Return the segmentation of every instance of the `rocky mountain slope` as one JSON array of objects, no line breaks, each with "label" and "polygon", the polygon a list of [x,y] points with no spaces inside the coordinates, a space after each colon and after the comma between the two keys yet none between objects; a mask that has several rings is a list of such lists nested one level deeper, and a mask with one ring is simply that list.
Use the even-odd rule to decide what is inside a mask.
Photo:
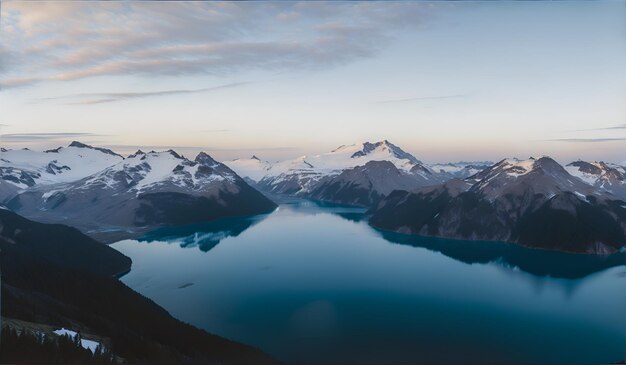
[{"label": "rocky mountain slope", "polygon": [[403,233],[473,240],[492,240],[513,242],[532,247],[574,252],[603,254],[614,252],[625,246],[626,238],[626,203],[587,184],[569,174],[563,167],[549,157],[523,161],[504,160],[464,180],[452,180],[440,185],[410,191],[394,191],[371,210],[370,223],[374,226]]},{"label": "rocky mountain slope", "polygon": [[306,196],[310,198],[337,203],[359,206],[372,206],[394,190],[411,190],[421,186],[432,185],[434,178],[429,170],[423,169],[420,175],[398,169],[394,164],[388,161],[369,161],[364,165],[345,170],[338,175],[326,177],[319,181]]},{"label": "rocky mountain slope", "polygon": [[567,171],[572,175],[597,188],[608,192],[619,198],[626,200],[626,167],[602,162],[588,162],[579,160],[571,163],[566,166]]}]

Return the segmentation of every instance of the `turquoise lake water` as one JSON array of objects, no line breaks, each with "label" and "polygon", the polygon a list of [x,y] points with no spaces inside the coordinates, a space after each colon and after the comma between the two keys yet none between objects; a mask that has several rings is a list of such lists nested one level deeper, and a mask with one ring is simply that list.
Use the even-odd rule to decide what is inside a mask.
[{"label": "turquoise lake water", "polygon": [[587,256],[528,249],[505,243],[459,241],[407,236],[377,230],[367,225],[363,210],[301,201],[283,203],[271,214],[249,218],[228,219],[205,224],[157,230],[139,239],[118,242],[112,246],[133,259],[132,271],[122,278],[126,284],[161,305],[177,318],[215,334],[258,347],[283,362],[317,364],[528,363],[538,364],[609,363],[623,361],[626,341],[626,270],[624,253],[606,257]]}]

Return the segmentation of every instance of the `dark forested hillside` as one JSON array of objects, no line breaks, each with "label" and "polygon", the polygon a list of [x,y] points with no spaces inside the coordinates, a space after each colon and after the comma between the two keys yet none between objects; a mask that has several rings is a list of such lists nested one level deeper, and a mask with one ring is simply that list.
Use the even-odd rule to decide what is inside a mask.
[{"label": "dark forested hillside", "polygon": [[80,343],[80,336],[71,337],[66,335],[62,336],[46,336],[45,334],[28,331],[23,331],[17,330],[8,326],[2,327],[2,346],[0,346],[0,360],[4,363],[39,363],[58,364],[81,363],[101,364],[116,363],[123,361],[123,359],[119,359],[112,355],[110,351],[100,346],[93,352],[91,350],[83,348]]},{"label": "dark forested hillside", "polygon": [[[123,269],[128,269],[129,260],[111,248],[92,240],[73,229],[57,225],[47,225],[31,222],[5,210],[0,217],[0,263],[2,267],[2,317],[61,327],[81,329],[108,339],[113,354],[132,363],[189,363],[260,364],[273,362],[268,356],[253,348],[224,339],[178,321],[155,303],[130,289],[113,276]],[[21,362],[11,356],[11,362]],[[51,359],[35,361],[51,362],[55,359]],[[79,263],[81,255],[86,263]],[[90,263],[95,269],[86,268]],[[80,257],[76,252],[82,252]]]}]

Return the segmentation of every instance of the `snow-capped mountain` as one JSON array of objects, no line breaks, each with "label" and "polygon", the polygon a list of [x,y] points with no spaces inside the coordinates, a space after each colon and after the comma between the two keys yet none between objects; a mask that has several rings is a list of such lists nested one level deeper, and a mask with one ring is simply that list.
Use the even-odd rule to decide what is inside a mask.
[{"label": "snow-capped mountain", "polygon": [[507,241],[533,247],[575,252],[597,253],[601,254],[614,252],[625,245],[626,239],[626,204],[612,195],[595,188],[570,175],[560,164],[548,157],[521,161],[512,159],[504,160],[464,180],[452,180],[437,186],[420,188],[411,192],[395,190],[372,209],[370,223],[375,226],[404,233],[464,239]]},{"label": "snow-capped mountain", "polygon": [[482,195],[492,200],[507,195],[516,195],[522,193],[535,195],[539,194],[550,197],[563,192],[571,192],[581,197],[589,195],[598,195],[595,189],[573,177],[556,161],[548,157],[542,157],[538,159],[531,158],[527,160],[506,159],[468,178],[469,181],[477,181],[470,190],[480,191]]},{"label": "snow-capped mountain", "polygon": [[451,178],[463,179],[473,175],[493,165],[493,162],[487,161],[476,161],[472,162],[460,161],[461,162],[447,163],[441,163],[433,164],[429,165],[430,169],[436,173],[449,176]]},{"label": "snow-capped mountain", "polygon": [[322,175],[337,174],[346,169],[361,166],[370,161],[390,161],[400,169],[409,171],[413,166],[423,164],[413,156],[386,140],[374,143],[368,142],[350,145],[343,145],[327,153],[309,156],[302,156],[295,159],[272,163],[262,161],[255,156],[250,159],[240,159],[224,162],[242,177],[249,177],[256,181],[260,181],[264,178],[270,178],[300,172],[312,172]]},{"label": "snow-capped mountain", "polygon": [[[493,164],[486,162],[462,162],[446,164],[427,165],[387,140],[374,143],[369,142],[341,146],[327,153],[310,156],[302,156],[292,160],[270,163],[257,158],[234,160],[225,163],[243,176],[252,179],[259,189],[272,193],[287,194],[339,203],[370,206],[395,189],[413,189],[418,187],[438,184],[453,178],[464,178],[475,174]],[[372,162],[389,162],[387,164]]]},{"label": "snow-capped mountain", "polygon": [[223,162],[240,176],[246,178],[246,177],[256,182],[260,181],[264,177],[268,174],[268,172],[272,166],[271,162],[263,161],[254,155],[250,158],[237,159],[229,161]]},{"label": "snow-capped mountain", "polygon": [[70,224],[94,235],[107,231],[131,235],[135,232],[157,226],[200,222],[226,216],[251,215],[271,211],[276,205],[250,186],[233,171],[204,153],[200,153],[193,161],[171,151],[145,153],[140,151],[117,163],[91,175],[73,182],[36,186],[26,190],[7,202],[7,206],[24,216],[40,221]]},{"label": "snow-capped mountain", "polygon": [[[75,141],[68,146],[45,151],[35,151],[27,149],[15,150],[0,149],[0,176],[3,181],[15,186],[17,191],[38,185],[46,185],[58,183],[75,181],[85,177],[123,160],[123,157],[110,150],[91,146]],[[7,198],[3,194],[0,198]]]},{"label": "snow-capped mountain", "polygon": [[300,157],[295,159],[273,163],[262,162],[258,160],[236,160],[225,163],[243,176],[247,176],[258,182],[258,187],[269,192],[276,193],[306,195],[315,189],[317,184],[323,179],[341,174],[345,170],[354,168],[358,166],[362,166],[371,161],[390,161],[397,169],[426,179],[430,178],[431,170],[416,158],[388,141],[384,141],[373,143],[368,142],[350,145],[344,145],[324,154]]},{"label": "snow-capped mountain", "polygon": [[618,197],[626,200],[626,168],[615,164],[611,164],[603,162],[588,162],[579,160],[571,163],[566,166],[567,171],[588,184],[600,189],[610,192]]}]

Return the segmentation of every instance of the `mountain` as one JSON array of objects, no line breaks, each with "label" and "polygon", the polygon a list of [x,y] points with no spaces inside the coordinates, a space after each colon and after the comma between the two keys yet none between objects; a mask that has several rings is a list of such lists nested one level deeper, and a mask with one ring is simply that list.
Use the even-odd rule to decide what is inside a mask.
[{"label": "mountain", "polygon": [[[193,364],[266,364],[275,362],[270,357],[256,349],[213,335],[177,320],[156,304],[127,287],[114,276],[129,269],[131,260],[110,247],[95,241],[72,228],[61,225],[51,225],[32,222],[6,210],[0,210],[0,264],[2,268],[2,307],[3,325],[8,326],[17,323],[25,323],[27,328],[39,335],[51,336],[50,328],[67,328],[97,336],[112,353],[130,363]],[[3,347],[4,360],[11,359],[12,363],[33,361],[29,354],[12,353],[14,349]],[[60,359],[48,349],[47,353],[53,357],[39,360],[44,363],[52,363]]]},{"label": "mountain", "polygon": [[77,229],[62,225],[53,225],[34,222],[26,219],[6,209],[0,209],[0,246],[2,255],[23,255],[34,259],[70,269],[88,272],[95,275],[112,277],[119,275],[130,270],[132,260],[117,251],[81,233]]},{"label": "mountain", "polygon": [[8,201],[5,205],[28,218],[50,223],[64,223],[74,226],[91,235],[105,240],[129,237],[159,226],[195,223],[223,217],[252,215],[272,211],[276,205],[249,185],[228,167],[216,161],[203,152],[192,161],[171,150],[163,152],[137,152],[123,160],[94,174],[73,182],[38,186],[27,189]]},{"label": "mountain", "polygon": [[300,157],[295,159],[273,163],[262,161],[257,158],[233,160],[225,163],[241,175],[254,181],[253,185],[264,192],[293,195],[330,202],[362,206],[371,206],[393,190],[400,189],[412,189],[424,186],[435,185],[454,178],[466,178],[493,164],[488,162],[463,162],[444,164],[427,165],[387,140],[373,143],[368,142],[350,145],[344,145],[324,154]]},{"label": "mountain", "polygon": [[244,178],[249,178],[253,181],[257,182],[261,180],[268,172],[272,165],[268,161],[263,161],[256,156],[254,154],[251,158],[247,159],[237,159],[230,161],[224,163],[240,176]]},{"label": "mountain", "polygon": [[[14,150],[0,149],[0,175],[2,181],[14,186],[18,190],[25,189],[35,186],[75,181],[95,173],[124,159],[121,155],[117,154],[110,150],[91,146],[74,141],[67,147],[62,147],[41,152],[28,149]],[[8,190],[0,190],[0,199],[5,199],[9,197]]]},{"label": "mountain", "polygon": [[459,179],[463,179],[473,175],[493,165],[493,162],[487,161],[477,161],[473,162],[459,161],[461,162],[432,164],[428,167],[436,173],[446,176],[450,179],[455,178]]},{"label": "mountain", "polygon": [[611,193],[620,198],[626,200],[626,167],[610,164],[603,162],[588,162],[579,160],[571,163],[566,166],[567,171],[572,175],[593,186]]},{"label": "mountain", "polygon": [[328,177],[320,180],[306,196],[310,198],[337,203],[360,206],[372,206],[394,190],[411,190],[420,186],[431,185],[438,181],[429,170],[417,164],[409,171],[398,169],[391,161],[369,161],[364,165],[345,170],[338,175]]},{"label": "mountain", "polygon": [[305,196],[317,188],[319,182],[330,177],[339,175],[346,170],[353,169],[358,166],[363,166],[371,161],[387,161],[393,164],[398,170],[410,173],[420,174],[426,170],[430,176],[430,170],[416,158],[385,139],[384,141],[373,143],[368,142],[350,145],[344,145],[324,154],[309,156],[302,156],[298,158],[266,165],[255,165],[262,167],[262,170],[257,169],[252,173],[248,173],[236,161],[227,162],[230,166],[239,171],[245,176],[254,177],[259,188],[272,193],[293,194]]},{"label": "mountain", "polygon": [[394,191],[371,210],[370,222],[373,226],[402,233],[472,240],[489,240],[513,242],[532,247],[573,252],[602,254],[614,252],[625,246],[626,238],[626,203],[585,183],[569,174],[563,167],[549,157],[522,161],[514,160],[503,160],[484,170],[464,180],[452,180],[440,185],[410,191]]}]

